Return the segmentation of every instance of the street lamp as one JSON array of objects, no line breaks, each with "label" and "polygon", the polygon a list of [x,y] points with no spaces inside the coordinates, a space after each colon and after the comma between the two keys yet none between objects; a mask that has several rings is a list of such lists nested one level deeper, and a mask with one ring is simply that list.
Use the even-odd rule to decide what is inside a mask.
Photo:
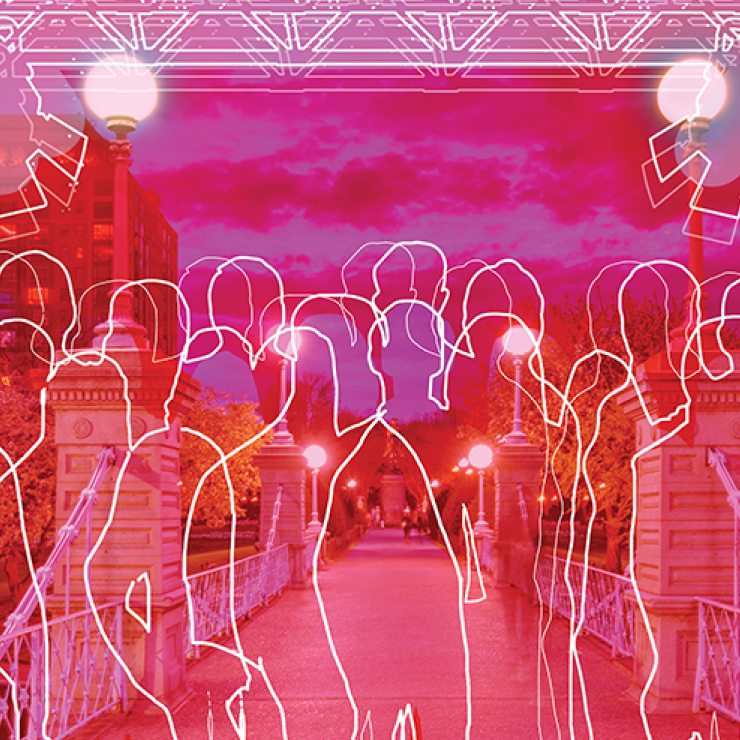
[{"label": "street lamp", "polygon": [[533,347],[533,342],[529,331],[521,326],[514,326],[507,331],[503,339],[503,350],[510,353],[514,356],[515,378],[515,392],[514,409],[513,430],[505,437],[506,443],[527,444],[527,435],[522,431],[521,414],[521,375],[522,359]]},{"label": "street lamp", "polygon": [[[136,124],[152,112],[157,100],[156,82],[148,67],[132,57],[125,55],[113,55],[93,67],[87,75],[85,82],[85,97],[88,105],[97,116],[105,120],[109,128],[117,137],[109,143],[114,166],[114,180],[113,281],[125,284],[129,281],[128,188],[128,169],[130,164],[131,146],[127,136],[136,129]],[[106,322],[96,327],[94,345],[101,346],[104,335],[111,334],[108,340],[109,345],[134,347],[146,345],[146,330],[132,319],[132,293],[127,288],[117,293],[111,322]]]},{"label": "street lamp", "polygon": [[490,466],[493,458],[492,450],[488,446],[480,444],[471,449],[468,458],[473,467],[478,470],[479,480],[479,509],[478,520],[474,526],[474,532],[487,534],[491,531],[485,519],[484,492],[484,479],[485,469]]},{"label": "street lamp", "polygon": [[327,459],[326,452],[319,445],[311,445],[303,452],[312,471],[312,511],[311,520],[307,527],[306,533],[310,536],[318,536],[321,530],[322,526],[318,519],[318,502],[317,479],[319,470],[325,463]]},{"label": "street lamp", "polygon": [[[300,345],[300,333],[292,328],[289,332],[278,332],[273,337],[275,348],[279,355],[280,379],[280,389],[279,412],[284,409],[287,401],[287,370],[288,356],[295,360]],[[294,444],[294,439],[288,428],[287,415],[287,409],[278,423],[277,430],[273,438],[273,444]],[[284,337],[288,334],[287,339]]]},{"label": "street lamp", "polygon": [[[685,60],[672,67],[661,80],[658,91],[658,105],[663,115],[672,123],[683,121],[680,130],[688,135],[688,141],[684,149],[684,160],[688,161],[690,184],[689,202],[693,205],[689,217],[689,271],[700,286],[704,279],[703,256],[703,224],[702,213],[699,207],[700,193],[698,184],[701,179],[703,166],[701,155],[706,153],[706,144],[700,139],[709,129],[711,120],[722,109],[726,96],[726,83],[720,71],[709,60],[693,58]],[[689,307],[694,288],[689,278],[688,294],[684,299],[685,305],[684,330],[689,324]]]}]

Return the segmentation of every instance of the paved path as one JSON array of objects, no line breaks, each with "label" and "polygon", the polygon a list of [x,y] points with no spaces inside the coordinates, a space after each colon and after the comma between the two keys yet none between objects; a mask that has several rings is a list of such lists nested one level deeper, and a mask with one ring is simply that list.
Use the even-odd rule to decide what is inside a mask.
[{"label": "paved path", "polygon": [[[352,740],[356,717],[361,728],[369,710],[374,734],[366,733],[364,740],[390,740],[398,711],[409,701],[419,709],[423,740],[464,740],[468,716],[463,642],[455,570],[447,553],[428,541],[404,544],[399,530],[373,531],[342,560],[319,573],[319,585],[336,652],[346,674],[346,683],[331,652],[315,590],[290,591],[241,630],[240,635],[248,658],[262,658],[275,695],[279,698],[289,740]],[[486,601],[465,604],[463,611],[470,652],[472,727],[469,740],[559,740],[590,737],[577,680],[572,703],[569,699],[568,623],[558,619],[548,625],[546,618],[516,590],[488,588]],[[693,730],[710,740],[709,719],[706,715],[650,716],[650,735],[644,729],[636,703],[626,694],[630,684],[628,667],[610,660],[607,650],[589,637],[578,642],[594,738],[628,740],[690,740]],[[244,683],[244,670],[235,658],[211,649],[187,671],[193,695],[173,716],[180,740],[207,740],[209,696],[213,707],[214,740],[236,739],[223,705]],[[172,736],[159,710],[146,709],[140,701],[129,716],[111,715],[75,737],[83,740],[166,740]],[[249,740],[282,740],[281,713],[263,678],[256,674],[243,700]],[[737,738],[738,727],[721,721],[721,738]]]}]

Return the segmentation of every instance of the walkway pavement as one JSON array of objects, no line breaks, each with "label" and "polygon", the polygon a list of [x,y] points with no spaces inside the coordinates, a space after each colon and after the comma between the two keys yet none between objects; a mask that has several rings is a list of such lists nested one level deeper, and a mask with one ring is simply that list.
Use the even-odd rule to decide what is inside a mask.
[{"label": "walkway pavement", "polygon": [[[400,530],[377,530],[369,533],[343,560],[320,572],[318,582],[337,656],[346,673],[346,683],[331,652],[315,590],[288,591],[276,603],[242,628],[240,636],[248,658],[261,659],[283,711],[289,740],[351,740],[357,715],[360,730],[370,710],[373,733],[365,733],[365,740],[390,740],[398,711],[409,702],[418,708],[423,740],[464,740],[467,715],[464,653],[455,569],[447,553],[426,540],[404,544]],[[472,727],[469,740],[556,740],[590,738],[576,673],[572,702],[569,698],[568,627],[563,619],[550,622],[515,589],[494,590],[488,583],[486,600],[463,607],[470,652]],[[649,732],[644,728],[637,705],[626,693],[630,685],[629,666],[610,660],[608,651],[591,637],[578,641],[593,737],[608,740],[689,740],[695,731],[710,740],[708,715],[649,716]],[[180,740],[206,740],[210,697],[215,740],[236,738],[223,704],[244,682],[244,671],[236,658],[211,649],[187,671],[193,695],[174,715],[175,729]],[[129,715],[109,715],[74,737],[80,740],[164,740],[173,737],[161,712],[139,702]],[[250,690],[242,695],[248,740],[282,740],[281,713],[263,678],[254,672]],[[720,720],[720,737],[737,738],[738,726]]]}]

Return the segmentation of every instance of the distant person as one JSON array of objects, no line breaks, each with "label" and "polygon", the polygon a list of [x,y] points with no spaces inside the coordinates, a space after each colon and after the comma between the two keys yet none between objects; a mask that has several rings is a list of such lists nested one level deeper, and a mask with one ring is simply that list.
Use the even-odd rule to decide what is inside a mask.
[{"label": "distant person", "polygon": [[402,520],[401,525],[403,530],[404,536],[404,541],[409,544],[410,540],[411,520],[411,512],[408,506],[406,506],[403,511]]}]

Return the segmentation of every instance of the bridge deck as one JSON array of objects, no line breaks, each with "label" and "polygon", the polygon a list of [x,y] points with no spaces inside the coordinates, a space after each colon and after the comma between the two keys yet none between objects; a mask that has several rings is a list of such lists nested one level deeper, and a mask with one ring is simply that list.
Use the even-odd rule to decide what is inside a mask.
[{"label": "bridge deck", "polygon": [[[415,537],[405,545],[399,530],[377,530],[369,533],[342,561],[319,573],[318,583],[337,656],[344,669],[352,700],[330,649],[315,590],[290,591],[239,632],[246,656],[256,661],[260,656],[283,710],[288,736],[293,740],[351,739],[356,715],[361,728],[370,710],[374,740],[390,740],[397,713],[408,701],[419,709],[423,740],[464,740],[467,715],[464,654],[455,570],[446,552]],[[547,619],[515,589],[496,590],[488,586],[486,601],[464,604],[463,611],[469,646],[473,740],[569,738],[568,690],[568,623],[557,618],[547,627]],[[630,684],[628,667],[610,660],[608,651],[591,638],[579,640],[579,653],[588,699],[588,708],[595,738],[628,740],[646,737],[637,705],[626,693]],[[236,738],[223,704],[244,682],[244,670],[236,658],[211,649],[187,671],[192,697],[173,715],[177,736],[183,740],[206,740],[209,694],[213,706],[214,739]],[[84,736],[109,740],[164,740],[172,736],[160,711],[138,704],[129,716],[114,715],[97,722]],[[251,689],[243,696],[248,740],[281,740],[281,714],[262,676],[252,670]],[[650,731],[655,740],[688,740],[696,730],[709,740],[709,719],[705,714],[649,717]],[[574,674],[573,737],[589,738],[577,675]],[[721,720],[721,737],[736,737],[738,728]],[[538,647],[540,630],[545,627],[544,661]]]}]

